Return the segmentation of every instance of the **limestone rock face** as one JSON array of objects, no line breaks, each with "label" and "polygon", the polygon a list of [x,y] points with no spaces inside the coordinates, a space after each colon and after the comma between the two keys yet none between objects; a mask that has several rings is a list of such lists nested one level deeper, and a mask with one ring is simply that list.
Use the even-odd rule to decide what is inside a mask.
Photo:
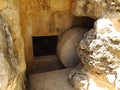
[{"label": "limestone rock face", "polygon": [[77,52],[84,66],[81,69],[72,71],[72,72],[69,76],[70,79],[74,86],[77,90],[120,90],[120,32],[116,32],[118,31],[115,29],[113,24],[110,19],[104,18],[100,19],[98,19],[95,23],[95,25],[93,29],[92,29],[84,35],[84,37],[80,42]]},{"label": "limestone rock face", "polygon": [[120,10],[120,5],[119,7],[120,1],[118,0],[74,0],[73,5],[73,14],[76,16],[88,16],[93,18],[97,18],[100,17],[109,12],[112,12],[113,14],[114,11],[119,12]]},{"label": "limestone rock face", "polygon": [[25,73],[26,67],[24,55],[24,46],[22,37],[21,32],[20,24],[19,19],[19,9],[16,7],[15,2],[14,0],[0,0],[0,90],[25,90]]},{"label": "limestone rock face", "polygon": [[[21,81],[22,82],[24,81],[23,77],[24,79],[24,74],[20,72],[20,64],[19,60],[18,53],[17,49],[15,47],[12,36],[10,30],[9,26],[8,25],[2,18],[1,16],[0,18],[0,90],[24,90],[25,88],[25,87],[21,85]],[[22,83],[23,85],[25,84],[23,83]]]}]

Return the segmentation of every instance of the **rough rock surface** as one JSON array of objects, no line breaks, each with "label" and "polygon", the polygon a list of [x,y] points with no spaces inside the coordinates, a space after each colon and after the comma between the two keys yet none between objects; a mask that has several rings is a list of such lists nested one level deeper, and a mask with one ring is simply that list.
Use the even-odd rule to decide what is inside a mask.
[{"label": "rough rock surface", "polygon": [[[21,82],[25,82],[23,80],[23,73],[20,73],[19,68],[20,70],[19,66],[20,66],[19,60],[18,53],[13,42],[13,40],[11,34],[10,29],[8,25],[5,21],[4,22],[1,16],[0,17],[0,90],[24,90],[25,87],[21,86]],[[22,77],[20,76],[22,75]],[[24,86],[24,83],[23,84]]]},{"label": "rough rock surface", "polygon": [[69,74],[69,78],[71,82],[77,90],[120,90],[120,32],[116,32],[118,31],[115,29],[113,24],[110,19],[106,18],[101,18],[96,21],[93,29],[92,29],[84,35],[83,39],[80,42],[77,52],[84,66],[81,69],[72,71],[70,75]]},{"label": "rough rock surface", "polygon": [[20,24],[19,19],[19,9],[16,7],[15,2],[14,0],[0,0],[0,90],[25,90],[25,71],[26,67],[24,55],[24,46],[22,37],[21,32]]},{"label": "rough rock surface", "polygon": [[119,12],[120,11],[120,7],[119,3],[120,5],[120,0],[74,0],[73,5],[73,10],[72,10],[74,15],[77,16],[86,16],[94,18],[96,18],[106,15],[108,13],[112,13]]}]

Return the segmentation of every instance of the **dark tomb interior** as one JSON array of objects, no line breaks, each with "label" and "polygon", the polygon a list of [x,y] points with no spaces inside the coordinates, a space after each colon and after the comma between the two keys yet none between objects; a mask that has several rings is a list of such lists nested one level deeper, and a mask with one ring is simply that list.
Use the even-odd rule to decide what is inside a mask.
[{"label": "dark tomb interior", "polygon": [[58,38],[58,36],[34,36],[32,37],[33,47],[33,51],[34,57],[44,56],[55,55],[56,55],[56,49]]}]

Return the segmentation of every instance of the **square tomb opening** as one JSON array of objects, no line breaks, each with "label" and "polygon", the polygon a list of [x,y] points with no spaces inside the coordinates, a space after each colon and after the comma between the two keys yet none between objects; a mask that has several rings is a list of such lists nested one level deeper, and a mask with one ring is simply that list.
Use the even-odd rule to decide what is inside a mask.
[{"label": "square tomb opening", "polygon": [[56,55],[56,50],[58,38],[58,36],[54,35],[56,36],[34,36],[32,37],[33,47],[33,53],[34,57],[45,56]]}]

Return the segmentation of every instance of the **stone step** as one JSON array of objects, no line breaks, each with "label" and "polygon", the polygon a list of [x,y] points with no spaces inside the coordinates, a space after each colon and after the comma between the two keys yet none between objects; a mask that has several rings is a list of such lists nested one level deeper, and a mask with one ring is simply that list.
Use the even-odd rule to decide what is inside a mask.
[{"label": "stone step", "polygon": [[52,71],[57,70],[65,68],[64,67],[58,59],[56,55],[51,55],[53,56],[48,56],[36,57],[33,59],[31,63],[32,63],[30,72],[31,74],[36,73],[40,73]]},{"label": "stone step", "polygon": [[69,83],[68,76],[70,72],[72,69],[73,68],[70,68],[66,69],[58,70],[54,71],[42,73],[34,74],[29,75],[29,85],[28,90],[75,90],[71,84]]}]

